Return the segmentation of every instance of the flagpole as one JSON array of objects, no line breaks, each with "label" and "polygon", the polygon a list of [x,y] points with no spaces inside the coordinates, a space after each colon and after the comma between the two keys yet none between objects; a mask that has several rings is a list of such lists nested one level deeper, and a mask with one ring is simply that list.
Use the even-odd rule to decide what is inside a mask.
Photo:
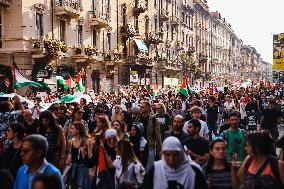
[{"label": "flagpole", "polygon": [[13,65],[12,65],[13,79],[13,85],[15,95],[17,92],[15,85],[16,81],[15,80],[15,64],[16,66],[15,61],[14,55],[12,52],[12,59]]}]

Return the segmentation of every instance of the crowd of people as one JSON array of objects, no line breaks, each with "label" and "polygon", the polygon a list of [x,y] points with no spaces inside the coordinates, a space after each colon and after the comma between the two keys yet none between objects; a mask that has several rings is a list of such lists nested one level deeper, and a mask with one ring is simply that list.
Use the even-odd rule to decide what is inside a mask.
[{"label": "crowd of people", "polygon": [[168,90],[163,90],[154,97],[144,91],[131,91],[127,94],[107,95],[99,95],[91,102],[87,103],[86,99],[82,98],[79,104],[73,103],[55,103],[47,110],[43,110],[38,106],[30,108],[20,101],[17,95],[10,99],[5,99],[0,102],[0,189],[61,189],[65,188],[80,189],[151,189],[207,189],[279,189],[284,187],[284,164],[283,160],[284,137],[278,134],[283,120],[283,114],[284,95],[276,88],[264,91],[259,91],[242,89],[231,91],[219,92],[217,96],[206,92],[201,92],[187,96]]}]

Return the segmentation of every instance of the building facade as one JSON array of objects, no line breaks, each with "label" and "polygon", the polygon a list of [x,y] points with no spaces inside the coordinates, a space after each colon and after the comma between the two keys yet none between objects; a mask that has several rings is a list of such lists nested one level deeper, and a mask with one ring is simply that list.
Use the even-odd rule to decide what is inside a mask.
[{"label": "building facade", "polygon": [[190,84],[200,88],[207,86],[214,82],[221,86],[226,80],[236,81],[260,77],[264,78],[270,77],[268,72],[270,65],[263,61],[255,48],[244,45],[242,40],[236,35],[231,26],[218,12],[211,12],[205,0],[69,0],[52,0],[48,1],[42,0],[6,0],[0,2],[0,30],[1,34],[0,51],[0,91],[8,92],[12,90],[12,75],[11,68],[14,61],[22,74],[29,79],[50,83],[54,82],[53,77],[60,74],[65,79],[74,78],[79,71],[83,77],[83,83],[88,90],[111,92],[116,91],[121,86],[133,85],[144,86],[149,89],[156,84],[159,88],[166,87],[174,87],[179,85],[185,77],[190,78]]}]

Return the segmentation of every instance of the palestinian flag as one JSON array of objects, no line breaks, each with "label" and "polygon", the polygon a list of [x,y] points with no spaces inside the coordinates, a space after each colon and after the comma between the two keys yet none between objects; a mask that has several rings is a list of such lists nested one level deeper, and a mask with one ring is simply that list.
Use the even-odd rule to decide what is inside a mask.
[{"label": "palestinian flag", "polygon": [[82,83],[81,73],[78,73],[75,80],[76,87],[78,91],[83,92],[84,92],[84,87]]},{"label": "palestinian flag", "polygon": [[15,62],[13,65],[13,74],[14,88],[18,88],[26,86],[31,86],[38,87],[42,88],[43,87],[40,83],[29,80],[23,76],[17,68]]},{"label": "palestinian flag", "polygon": [[62,76],[56,76],[56,79],[60,85],[63,85],[64,89],[68,89],[69,88],[66,82],[63,78]]},{"label": "palestinian flag", "polygon": [[114,184],[112,180],[110,171],[106,161],[105,152],[101,146],[99,144],[99,149],[98,156],[99,160],[98,169],[97,182],[96,184],[99,188],[99,186],[104,186],[104,188],[114,188]]},{"label": "palestinian flag", "polygon": [[156,96],[159,92],[158,86],[155,84],[153,84],[153,88],[151,94],[151,95],[153,98],[156,97]]},{"label": "palestinian flag", "polygon": [[187,99],[188,97],[188,96],[192,94],[196,94],[196,92],[192,89],[190,88],[188,84],[188,80],[186,79],[185,78],[181,86],[176,90],[176,94],[179,93],[186,97]]}]

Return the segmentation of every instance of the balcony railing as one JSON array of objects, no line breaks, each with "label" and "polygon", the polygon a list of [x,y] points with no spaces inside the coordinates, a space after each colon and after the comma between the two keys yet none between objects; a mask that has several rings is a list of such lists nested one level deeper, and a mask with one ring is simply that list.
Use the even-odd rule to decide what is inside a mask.
[{"label": "balcony railing", "polygon": [[108,28],[110,27],[109,20],[107,15],[102,15],[102,14],[91,11],[89,11],[89,25],[92,27],[98,28],[99,29],[104,28]]},{"label": "balcony railing", "polygon": [[179,25],[179,20],[177,16],[171,16],[171,20],[170,20],[172,25],[176,26]]},{"label": "balcony railing", "polygon": [[82,10],[82,7],[81,0],[56,0],[55,3],[55,9],[54,11],[56,16],[66,16],[70,18],[70,19],[74,19],[79,17]]},{"label": "balcony railing", "polygon": [[176,49],[179,50],[184,50],[184,48],[182,44],[182,42],[178,41],[176,41]]},{"label": "balcony railing", "polygon": [[169,12],[167,10],[163,9],[161,9],[160,12],[160,17],[161,21],[165,21],[169,20]]},{"label": "balcony railing", "polygon": [[145,12],[147,8],[146,3],[145,1],[141,0],[139,0],[138,4],[133,8],[133,13],[134,15],[138,15]]},{"label": "balcony railing", "polygon": [[161,37],[161,36],[156,34],[155,32],[150,32],[152,33],[147,34],[147,40],[149,44],[152,44],[157,45],[164,42]]},{"label": "balcony railing", "polygon": [[0,5],[3,5],[1,6],[7,7],[11,5],[12,4],[12,0],[0,0]]}]

